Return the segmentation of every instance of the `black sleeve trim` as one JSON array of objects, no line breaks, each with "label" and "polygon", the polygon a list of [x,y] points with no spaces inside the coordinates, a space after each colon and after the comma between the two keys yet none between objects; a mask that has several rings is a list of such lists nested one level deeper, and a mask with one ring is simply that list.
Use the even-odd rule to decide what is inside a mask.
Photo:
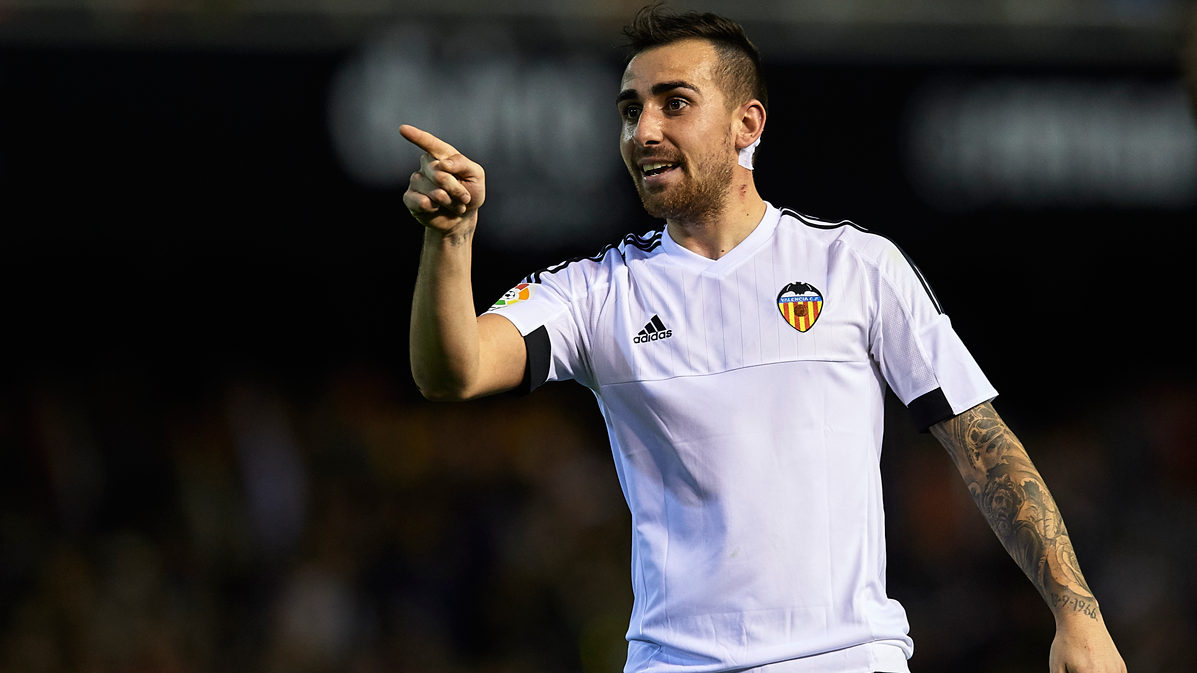
[{"label": "black sleeve trim", "polygon": [[548,376],[551,354],[551,344],[546,328],[541,326],[524,337],[527,356],[523,379],[519,387],[514,392],[519,395],[527,395],[546,382]]},{"label": "black sleeve trim", "polygon": [[955,416],[941,388],[937,388],[913,400],[908,406],[910,412],[917,428],[920,433],[928,433],[931,426]]}]

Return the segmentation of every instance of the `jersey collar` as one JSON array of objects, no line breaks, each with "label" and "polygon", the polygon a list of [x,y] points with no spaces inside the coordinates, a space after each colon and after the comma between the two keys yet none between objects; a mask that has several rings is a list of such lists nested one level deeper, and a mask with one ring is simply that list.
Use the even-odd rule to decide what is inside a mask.
[{"label": "jersey collar", "polygon": [[766,200],[766,210],[761,220],[750,234],[730,251],[717,260],[712,260],[687,249],[674,241],[667,228],[661,234],[662,249],[671,260],[699,272],[719,275],[736,266],[771,237],[776,228],[780,218],[780,211]]}]

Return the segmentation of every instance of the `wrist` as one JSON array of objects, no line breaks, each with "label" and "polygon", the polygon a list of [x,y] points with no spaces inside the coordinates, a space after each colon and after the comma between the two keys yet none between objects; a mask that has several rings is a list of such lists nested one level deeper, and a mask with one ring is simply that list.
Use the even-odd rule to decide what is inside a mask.
[{"label": "wrist", "polygon": [[1053,610],[1057,629],[1074,628],[1083,628],[1103,624],[1099,605],[1095,599],[1070,596],[1060,597],[1054,601]]},{"label": "wrist", "polygon": [[475,213],[470,213],[457,224],[451,228],[443,230],[428,226],[425,227],[425,244],[446,248],[456,248],[471,243],[476,226],[477,218]]}]

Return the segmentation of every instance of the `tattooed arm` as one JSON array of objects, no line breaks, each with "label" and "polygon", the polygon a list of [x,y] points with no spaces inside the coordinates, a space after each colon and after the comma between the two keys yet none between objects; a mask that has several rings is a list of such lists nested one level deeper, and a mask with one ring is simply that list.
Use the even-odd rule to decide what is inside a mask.
[{"label": "tattooed arm", "polygon": [[931,431],[947,450],[956,465],[977,505],[1005,548],[1026,574],[1054,613],[1058,632],[1051,650],[1050,669],[1051,673],[1106,673],[1125,672],[1125,666],[1107,631],[1098,605],[1081,572],[1068,533],[1055,502],[1024,448],[988,401],[932,427]]}]

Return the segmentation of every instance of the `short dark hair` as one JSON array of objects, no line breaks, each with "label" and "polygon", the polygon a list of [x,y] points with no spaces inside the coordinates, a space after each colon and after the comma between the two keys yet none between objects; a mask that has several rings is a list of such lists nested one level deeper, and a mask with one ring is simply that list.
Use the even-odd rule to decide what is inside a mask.
[{"label": "short dark hair", "polygon": [[718,54],[720,63],[716,76],[721,82],[730,108],[754,98],[768,111],[768,97],[758,49],[747,37],[742,27],[734,21],[712,13],[689,12],[679,15],[668,10],[662,2],[643,7],[622,31],[628,39],[629,61],[643,51],[687,39],[702,39],[710,42]]}]

